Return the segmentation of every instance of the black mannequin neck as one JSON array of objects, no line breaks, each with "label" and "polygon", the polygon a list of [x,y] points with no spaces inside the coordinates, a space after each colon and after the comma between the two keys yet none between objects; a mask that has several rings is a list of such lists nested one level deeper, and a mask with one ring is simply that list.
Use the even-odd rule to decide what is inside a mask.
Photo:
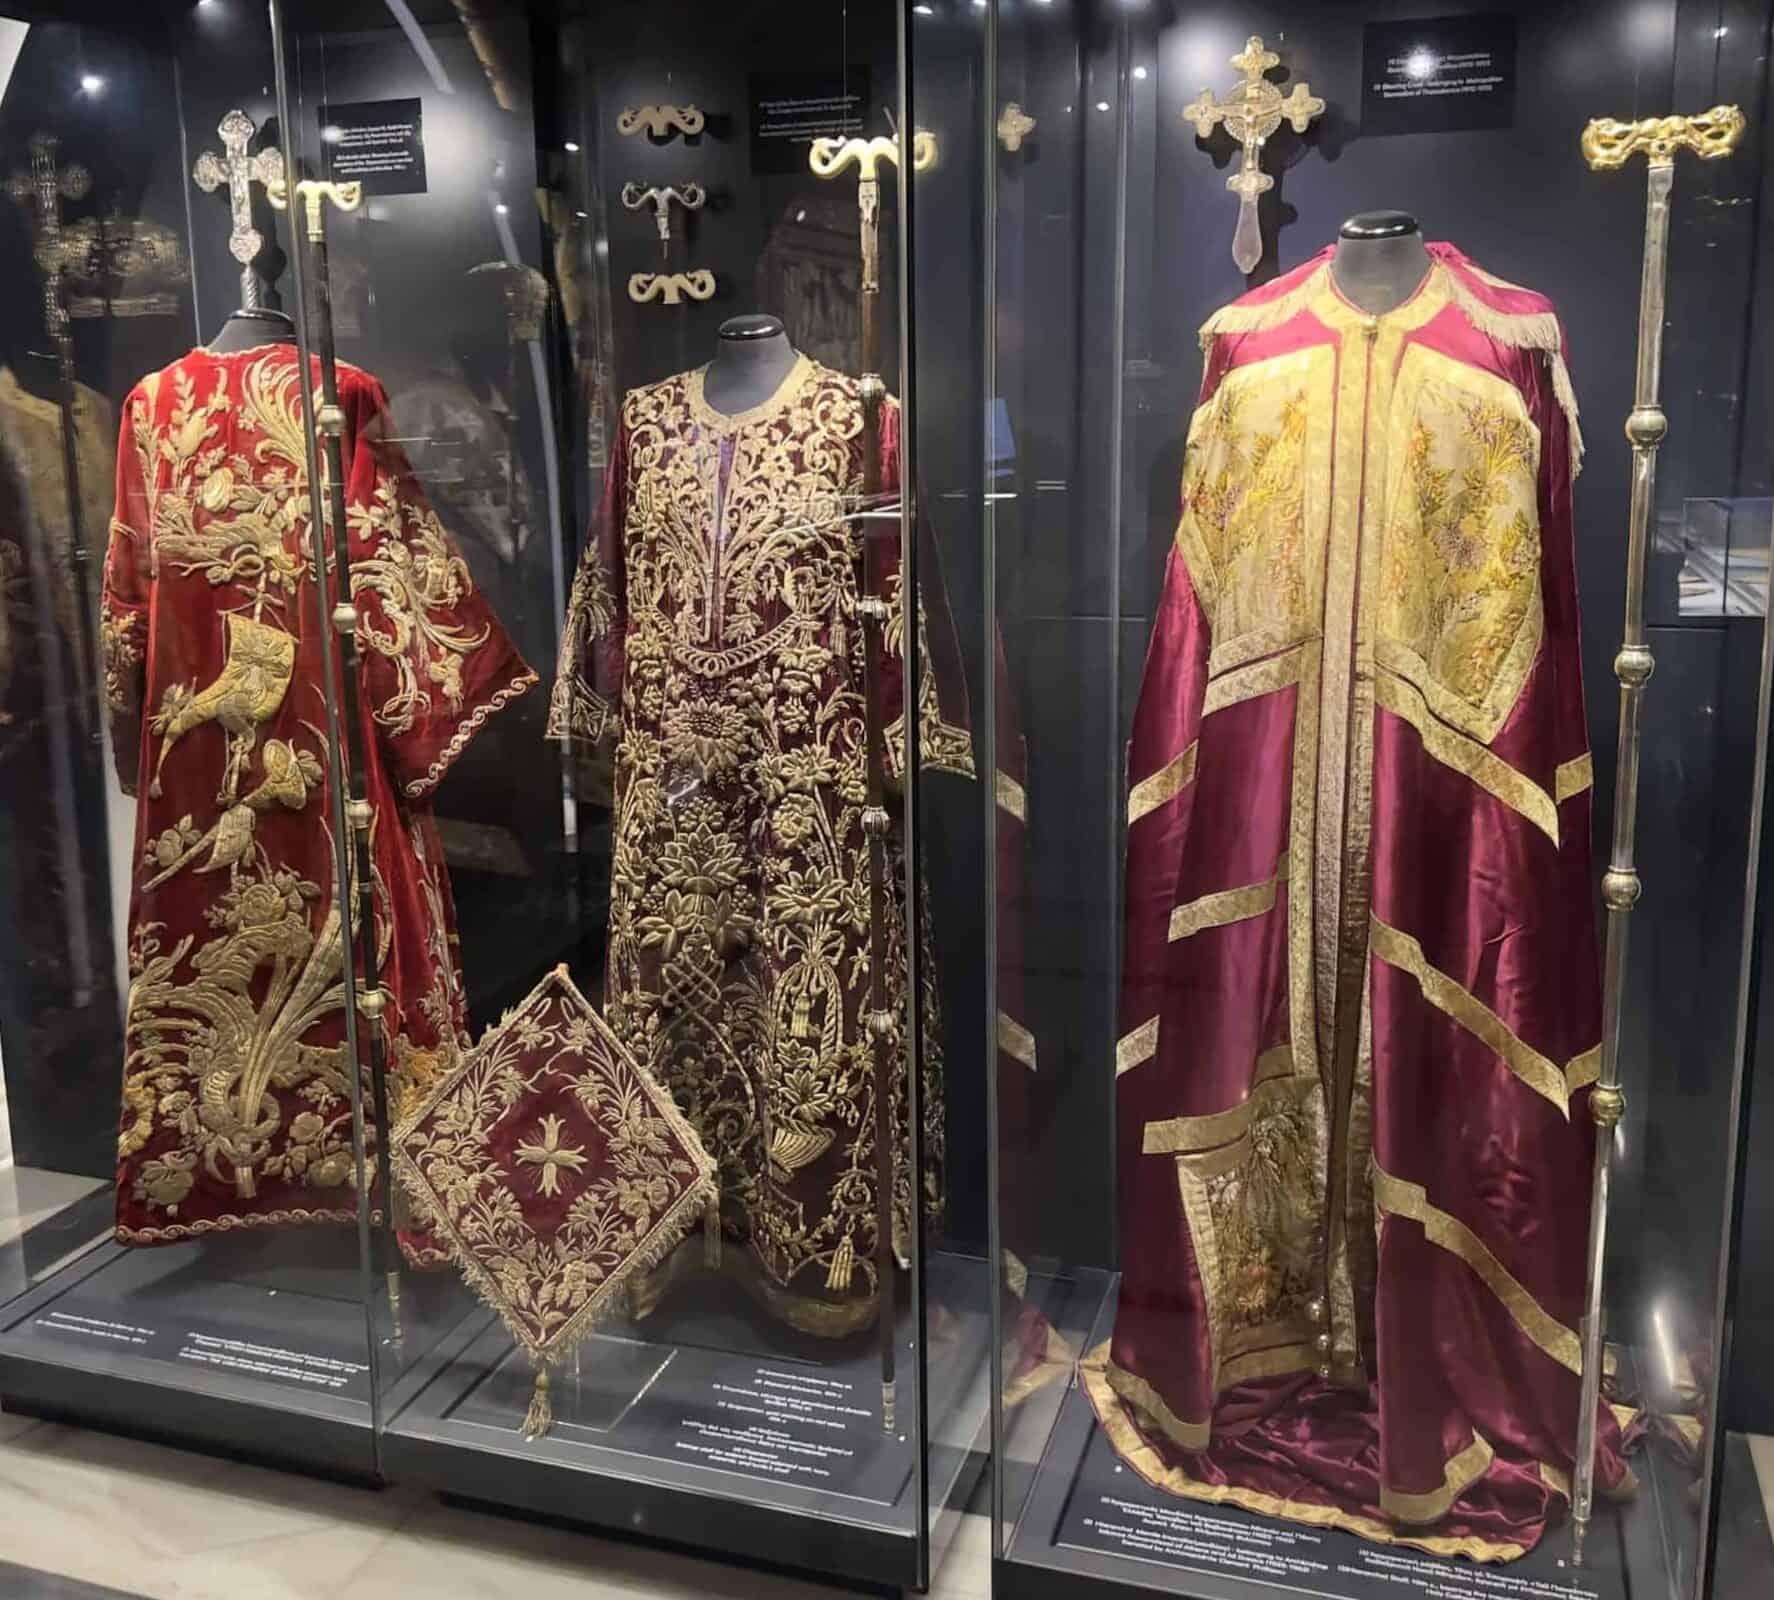
[{"label": "black mannequin neck", "polygon": [[713,409],[728,414],[740,413],[768,401],[791,373],[798,356],[779,318],[756,314],[731,319],[721,326],[718,349],[704,376],[704,398]]},{"label": "black mannequin neck", "polygon": [[264,309],[242,309],[232,313],[206,347],[215,354],[233,353],[268,344],[296,342],[295,325],[286,313]]},{"label": "black mannequin neck", "polygon": [[1354,305],[1372,315],[1382,315],[1404,303],[1419,289],[1432,263],[1416,219],[1401,211],[1360,213],[1347,220],[1341,228],[1332,267],[1337,289]]}]

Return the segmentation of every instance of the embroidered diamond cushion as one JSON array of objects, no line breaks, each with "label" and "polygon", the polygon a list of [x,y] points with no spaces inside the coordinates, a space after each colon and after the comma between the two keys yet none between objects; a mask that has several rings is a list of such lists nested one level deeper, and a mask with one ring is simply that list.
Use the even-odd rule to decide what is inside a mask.
[{"label": "embroidered diamond cushion", "polygon": [[633,1274],[664,1256],[715,1198],[714,1164],[666,1092],[637,1064],[561,967],[550,973],[434,1089],[396,1134],[393,1156],[401,1182],[475,1291],[495,1310],[537,1368],[536,1393],[522,1432],[537,1437],[551,1425],[547,1370],[605,1316],[622,1308],[622,1291]]}]

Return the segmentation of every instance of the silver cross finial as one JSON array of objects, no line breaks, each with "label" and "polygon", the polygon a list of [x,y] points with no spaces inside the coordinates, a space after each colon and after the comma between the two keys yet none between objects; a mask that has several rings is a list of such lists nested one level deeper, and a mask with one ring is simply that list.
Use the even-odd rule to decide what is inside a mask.
[{"label": "silver cross finial", "polygon": [[232,223],[229,252],[242,267],[243,302],[250,307],[258,302],[258,278],[251,267],[266,243],[253,224],[251,189],[253,181],[267,186],[284,175],[282,154],[273,146],[249,156],[248,148],[257,128],[244,111],[230,109],[218,126],[224,153],[204,152],[193,167],[193,179],[204,192],[212,193],[225,185],[228,191]]}]

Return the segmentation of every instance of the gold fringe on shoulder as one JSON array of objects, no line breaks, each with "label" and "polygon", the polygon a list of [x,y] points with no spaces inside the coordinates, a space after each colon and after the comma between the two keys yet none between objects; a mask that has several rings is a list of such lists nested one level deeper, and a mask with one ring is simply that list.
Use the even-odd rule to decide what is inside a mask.
[{"label": "gold fringe on shoulder", "polygon": [[[1567,419],[1572,477],[1580,472],[1584,449],[1576,398],[1564,357],[1562,331],[1556,314],[1550,310],[1526,313],[1504,311],[1481,300],[1461,279],[1458,271],[1445,272],[1451,298],[1471,323],[1487,336],[1512,347],[1534,349],[1544,353],[1556,400]],[[1469,270],[1481,281],[1501,289],[1525,293],[1516,286],[1474,267]]]},{"label": "gold fringe on shoulder", "polygon": [[1526,313],[1509,312],[1492,306],[1477,296],[1461,278],[1457,270],[1450,269],[1445,273],[1450,295],[1462,312],[1478,329],[1499,342],[1515,347],[1557,352],[1562,347],[1562,334],[1556,315],[1550,311]]},{"label": "gold fringe on shoulder", "polygon": [[1237,301],[1220,308],[1201,327],[1198,335],[1201,348],[1205,352],[1217,335],[1266,331],[1281,325],[1300,313],[1319,291],[1329,263],[1321,263],[1290,290],[1269,300],[1254,302]]}]

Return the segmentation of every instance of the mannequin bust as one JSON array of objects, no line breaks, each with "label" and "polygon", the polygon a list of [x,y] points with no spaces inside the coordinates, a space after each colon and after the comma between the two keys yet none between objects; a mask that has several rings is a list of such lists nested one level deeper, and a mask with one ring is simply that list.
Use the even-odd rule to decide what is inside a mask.
[{"label": "mannequin bust", "polygon": [[206,347],[214,354],[235,353],[267,344],[296,342],[295,325],[288,315],[280,311],[260,308],[233,311]]},{"label": "mannequin bust", "polygon": [[788,376],[798,357],[779,318],[766,314],[748,314],[729,319],[720,326],[718,349],[704,376],[704,398],[712,409],[729,415],[743,412],[768,401]]},{"label": "mannequin bust", "polygon": [[1357,213],[1342,224],[1331,270],[1337,288],[1347,300],[1369,315],[1383,315],[1407,301],[1422,283],[1432,264],[1416,218],[1402,211],[1389,210]]}]

